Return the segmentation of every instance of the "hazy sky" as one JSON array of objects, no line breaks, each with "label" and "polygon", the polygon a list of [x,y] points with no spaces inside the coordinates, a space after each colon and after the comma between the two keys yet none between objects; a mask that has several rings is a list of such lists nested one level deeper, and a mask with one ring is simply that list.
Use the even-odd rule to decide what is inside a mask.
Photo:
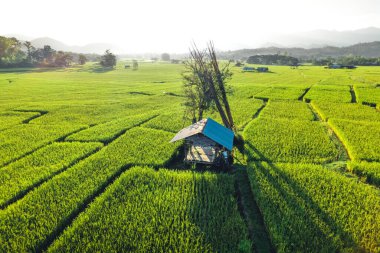
[{"label": "hazy sky", "polygon": [[219,49],[232,49],[257,46],[268,41],[269,37],[281,33],[292,33],[319,29],[338,30],[352,30],[372,26],[380,27],[380,0],[374,0],[235,0],[231,1],[217,0],[111,0],[104,1],[97,0],[5,0],[1,2],[0,19],[0,34],[21,34],[33,37],[47,36],[61,41],[69,45],[83,45],[94,42],[104,42],[118,45],[126,53],[140,52],[186,52],[192,40],[202,45],[206,40],[213,40]]}]

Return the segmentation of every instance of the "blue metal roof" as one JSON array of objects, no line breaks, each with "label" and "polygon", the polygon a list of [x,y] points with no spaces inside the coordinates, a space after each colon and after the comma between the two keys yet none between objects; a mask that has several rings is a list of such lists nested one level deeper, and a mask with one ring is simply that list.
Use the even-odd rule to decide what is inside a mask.
[{"label": "blue metal roof", "polygon": [[207,122],[202,132],[203,135],[207,136],[207,137],[223,146],[229,150],[232,150],[233,146],[234,132],[229,129],[218,123],[210,118],[207,118]]}]

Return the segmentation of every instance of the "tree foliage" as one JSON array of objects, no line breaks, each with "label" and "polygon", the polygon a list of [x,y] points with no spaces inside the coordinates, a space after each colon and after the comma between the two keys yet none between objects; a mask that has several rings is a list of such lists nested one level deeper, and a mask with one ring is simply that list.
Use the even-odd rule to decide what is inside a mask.
[{"label": "tree foliage", "polygon": [[247,63],[254,64],[274,65],[296,65],[300,62],[297,58],[285,55],[275,54],[273,55],[257,55],[251,56],[247,59]]},{"label": "tree foliage", "polygon": [[78,61],[80,65],[84,65],[87,61],[88,60],[86,56],[82,54],[79,54],[78,59]]},{"label": "tree foliage", "polygon": [[137,60],[133,60],[132,67],[133,70],[138,70],[138,64]]},{"label": "tree foliage", "polygon": [[9,38],[1,36],[0,37],[0,66],[8,66],[12,64],[13,63],[18,63],[22,62],[25,56],[25,54],[22,50],[22,43],[15,38]]},{"label": "tree foliage", "polygon": [[66,67],[70,66],[73,61],[77,61],[81,65],[85,63],[89,59],[93,61],[98,57],[98,55],[92,54],[81,54],[69,52],[58,51],[54,50],[50,45],[46,45],[42,48],[35,48],[30,41],[26,41],[23,43],[15,38],[11,38],[0,36],[0,67]]},{"label": "tree foliage", "polygon": [[170,55],[167,53],[163,53],[161,56],[161,60],[164,61],[170,61]]},{"label": "tree foliage", "polygon": [[343,65],[349,65],[370,66],[380,66],[380,57],[378,58],[368,58],[360,56],[348,55],[349,56],[345,56],[336,58],[329,57],[321,59],[313,59],[312,61],[313,65],[317,65],[321,66],[330,65],[334,63],[340,64]]},{"label": "tree foliage", "polygon": [[56,66],[69,67],[73,59],[72,55],[66,53],[61,51],[58,51],[55,55],[55,57],[54,62]]},{"label": "tree foliage", "polygon": [[112,52],[111,54],[110,50],[106,50],[104,55],[102,56],[100,61],[100,65],[104,67],[112,67],[116,66],[116,57]]},{"label": "tree foliage", "polygon": [[198,49],[195,45],[190,52],[190,59],[185,64],[187,70],[183,75],[184,89],[186,100],[185,104],[186,108],[186,114],[189,114],[193,121],[197,121],[201,120],[205,111],[211,109],[217,109],[222,119],[224,125],[228,128],[233,129],[234,124],[230,108],[227,97],[227,90],[228,92],[227,81],[231,78],[232,73],[229,69],[229,63],[225,64],[221,69],[217,60],[213,44],[210,42],[207,49],[202,51]]},{"label": "tree foliage", "polygon": [[34,63],[33,62],[33,59],[32,54],[34,50],[35,52],[35,49],[33,45],[32,45],[30,41],[25,41],[23,45],[26,47],[27,51],[27,55],[26,62],[30,64]]}]

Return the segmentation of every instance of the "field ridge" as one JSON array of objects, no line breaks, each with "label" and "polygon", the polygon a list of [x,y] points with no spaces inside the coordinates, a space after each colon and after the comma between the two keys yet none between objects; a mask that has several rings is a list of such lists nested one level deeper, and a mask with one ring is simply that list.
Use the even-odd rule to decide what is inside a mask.
[{"label": "field ridge", "polygon": [[327,131],[326,135],[327,134],[335,145],[339,152],[338,156],[335,161],[350,161],[351,159],[347,148],[344,144],[344,143],[335,132],[328,122],[329,121],[325,122],[322,120],[322,117],[316,109],[314,108],[312,103],[307,103],[310,109],[316,117],[315,121],[319,121],[326,129]]},{"label": "field ridge", "polygon": [[[25,189],[19,194],[18,194],[12,198],[0,205],[0,210],[3,210],[14,203],[21,199],[30,192],[44,183],[50,180],[54,177],[65,171],[79,162],[85,159],[99,151],[104,147],[104,145],[100,146],[102,147],[96,148],[92,151],[85,154],[75,159],[66,166],[63,167],[57,171],[54,172],[47,177],[39,181]],[[46,147],[49,146],[48,144]],[[31,155],[34,153],[30,154]]]},{"label": "field ridge", "polygon": [[253,244],[252,250],[256,253],[274,253],[275,251],[268,232],[265,226],[262,214],[253,196],[253,192],[251,190],[246,166],[243,168],[234,168],[238,170],[235,173],[235,186],[237,194],[236,197],[240,213],[246,224],[249,233],[249,237]]},{"label": "field ridge", "polygon": [[6,166],[23,158],[51,144],[55,142],[63,142],[66,137],[72,134],[74,134],[83,130],[87,128],[85,127],[82,126],[82,127],[64,135],[59,137],[54,140],[49,141],[46,143],[39,146],[38,147],[28,151],[17,157],[12,159],[7,162],[3,163],[0,167],[0,169],[1,169]]},{"label": "field ridge", "polygon": [[90,195],[80,204],[78,208],[71,213],[60,226],[56,227],[52,233],[48,235],[45,239],[37,248],[36,252],[46,252],[47,250],[61,235],[73,222],[82,212],[84,212],[95,199],[103,194],[107,189],[110,186],[126,171],[135,165],[128,164],[123,166],[105,182],[91,195]]}]

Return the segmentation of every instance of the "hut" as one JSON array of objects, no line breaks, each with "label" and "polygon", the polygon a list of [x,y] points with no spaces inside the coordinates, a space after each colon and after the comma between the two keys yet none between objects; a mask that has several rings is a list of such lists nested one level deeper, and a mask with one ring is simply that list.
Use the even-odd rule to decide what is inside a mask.
[{"label": "hut", "polygon": [[268,72],[269,71],[268,67],[258,67],[257,70],[259,72]]},{"label": "hut", "polygon": [[335,64],[332,64],[328,65],[328,68],[331,69],[338,69],[342,68],[342,65],[334,63]]},{"label": "hut", "polygon": [[242,68],[242,71],[245,72],[252,72],[256,69],[254,67],[250,67],[246,66]]},{"label": "hut", "polygon": [[353,69],[357,68],[356,66],[352,65],[342,65],[334,63],[335,64],[331,64],[327,66],[327,68],[332,69]]},{"label": "hut", "polygon": [[228,164],[230,155],[229,155],[232,150],[233,146],[234,133],[229,129],[223,126],[210,118],[203,119],[196,123],[185,128],[178,132],[170,142],[174,142],[180,140],[185,140],[185,162],[193,163],[212,164],[220,164],[218,163]]},{"label": "hut", "polygon": [[357,67],[353,65],[344,65],[343,67],[347,69],[356,69]]}]

